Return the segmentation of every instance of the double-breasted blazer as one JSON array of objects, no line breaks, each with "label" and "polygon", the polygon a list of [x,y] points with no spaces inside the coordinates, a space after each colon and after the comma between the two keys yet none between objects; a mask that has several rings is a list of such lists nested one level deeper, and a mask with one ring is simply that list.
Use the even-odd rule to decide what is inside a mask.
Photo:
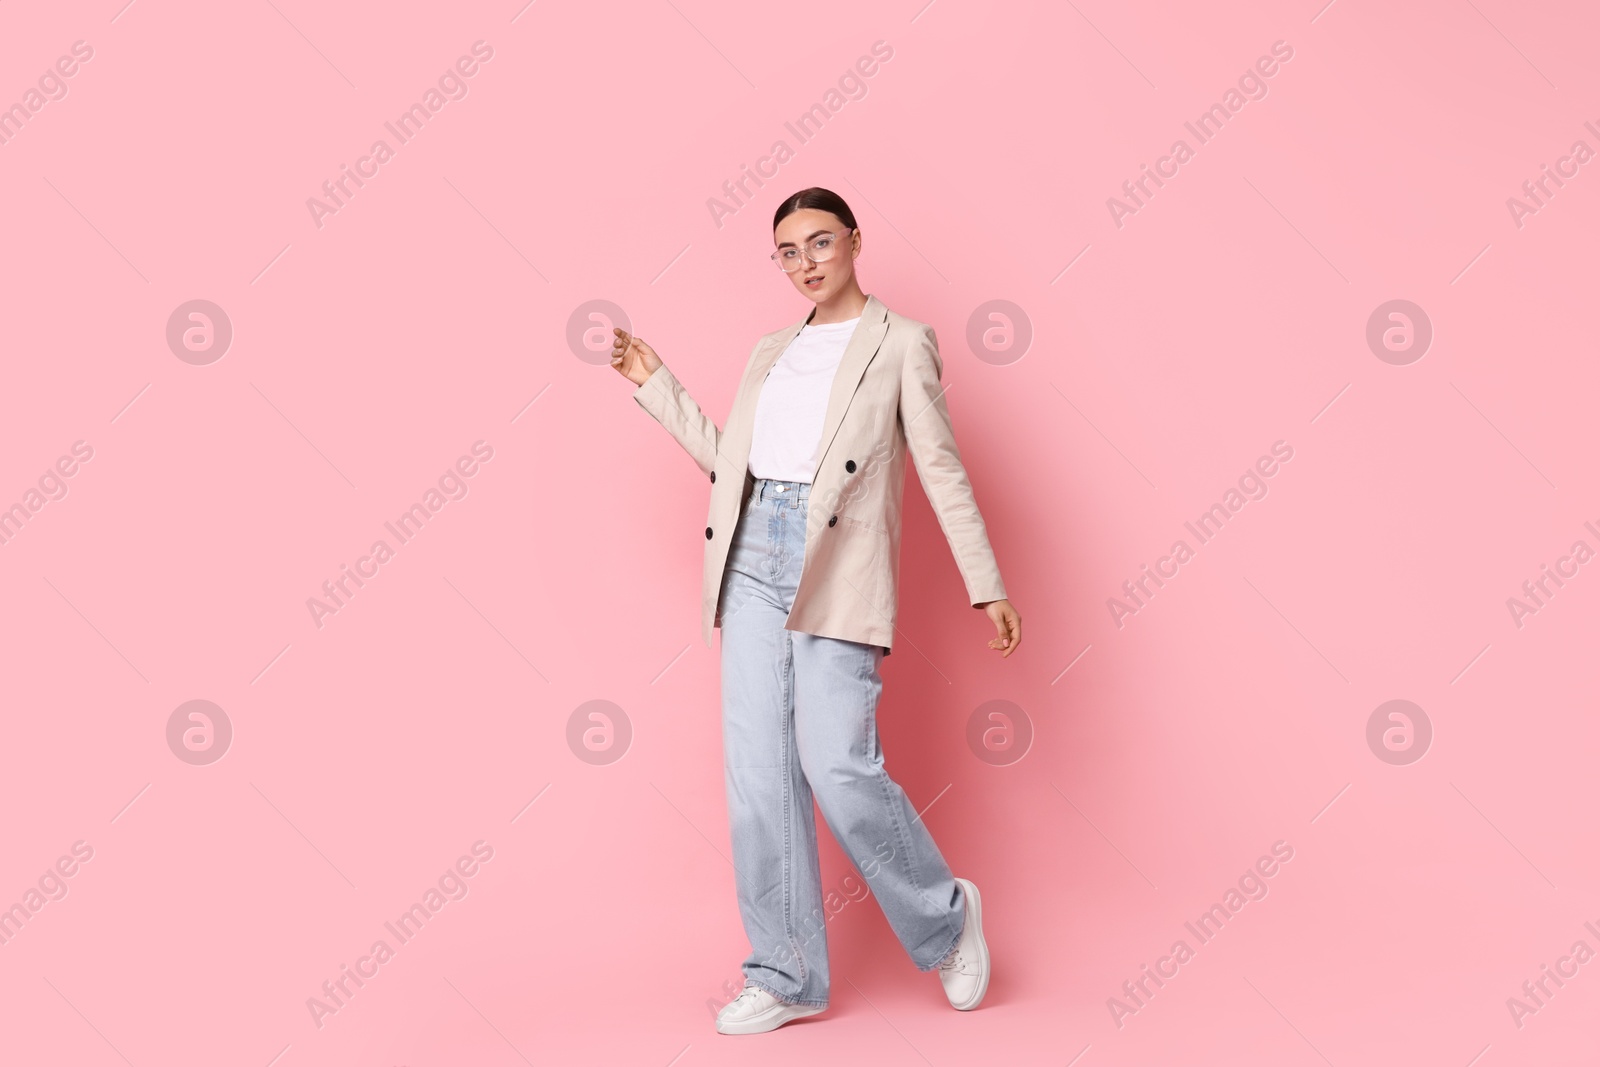
[{"label": "double-breasted blazer", "polygon": [[[959,454],[941,384],[942,364],[933,327],[895,313],[870,294],[833,379],[825,414],[819,458],[810,489],[802,569],[786,629],[892,648],[897,613],[904,476],[908,451],[952,551],[972,606],[1007,598],[983,519]],[[723,429],[717,427],[663,362],[632,395],[678,442],[712,482],[705,537],[702,595],[702,638],[710,647],[712,630],[722,624],[720,599],[731,541],[756,481],[747,468],[758,396],[769,371],[811,316],[759,339],[748,361]]]}]

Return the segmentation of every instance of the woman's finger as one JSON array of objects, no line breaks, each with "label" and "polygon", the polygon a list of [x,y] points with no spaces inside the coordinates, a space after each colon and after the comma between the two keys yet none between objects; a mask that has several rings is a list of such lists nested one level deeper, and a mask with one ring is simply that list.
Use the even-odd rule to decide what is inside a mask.
[{"label": "woman's finger", "polygon": [[988,647],[1004,652],[1007,646],[1008,631],[1003,614],[999,618],[991,617],[997,628],[997,636],[988,642]]}]

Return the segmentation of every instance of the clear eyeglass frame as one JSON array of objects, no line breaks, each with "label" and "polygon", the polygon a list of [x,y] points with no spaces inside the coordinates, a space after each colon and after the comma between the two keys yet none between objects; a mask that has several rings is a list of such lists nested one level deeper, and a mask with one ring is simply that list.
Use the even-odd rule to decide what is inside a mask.
[{"label": "clear eyeglass frame", "polygon": [[818,234],[808,241],[804,250],[793,247],[777,250],[770,257],[777,266],[786,273],[793,273],[801,267],[801,252],[814,263],[829,262],[837,253],[837,243],[842,237],[853,232],[854,228],[847,227],[839,231],[832,233]]}]

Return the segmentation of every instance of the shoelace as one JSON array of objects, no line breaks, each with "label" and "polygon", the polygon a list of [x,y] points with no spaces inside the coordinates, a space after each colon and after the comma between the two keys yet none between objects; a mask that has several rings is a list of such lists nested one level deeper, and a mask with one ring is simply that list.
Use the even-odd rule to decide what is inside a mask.
[{"label": "shoelace", "polygon": [[972,974],[977,972],[966,969],[965,964],[969,961],[957,950],[939,965],[940,972],[953,973]]},{"label": "shoelace", "polygon": [[734,999],[733,1003],[736,1004],[747,998],[752,998],[762,992],[759,987],[752,985],[747,985]]}]

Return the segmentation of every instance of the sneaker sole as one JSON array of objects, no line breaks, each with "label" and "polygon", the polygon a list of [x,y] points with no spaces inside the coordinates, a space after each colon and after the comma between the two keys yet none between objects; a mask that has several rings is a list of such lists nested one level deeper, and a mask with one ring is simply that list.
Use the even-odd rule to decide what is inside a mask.
[{"label": "sneaker sole", "polygon": [[981,962],[981,975],[978,987],[973,997],[966,1003],[953,1006],[962,1011],[972,1010],[980,1005],[986,994],[990,976],[990,955],[982,932],[981,905],[981,897],[975,884],[965,878],[957,878],[966,894],[969,910],[967,921],[972,924],[977,937],[977,947]]},{"label": "sneaker sole", "polygon": [[716,1025],[717,1033],[733,1035],[744,1035],[768,1032],[796,1019],[812,1016],[825,1011],[825,1007],[786,1004],[781,1002],[766,1011],[748,1019],[726,1024],[719,1020]]}]

